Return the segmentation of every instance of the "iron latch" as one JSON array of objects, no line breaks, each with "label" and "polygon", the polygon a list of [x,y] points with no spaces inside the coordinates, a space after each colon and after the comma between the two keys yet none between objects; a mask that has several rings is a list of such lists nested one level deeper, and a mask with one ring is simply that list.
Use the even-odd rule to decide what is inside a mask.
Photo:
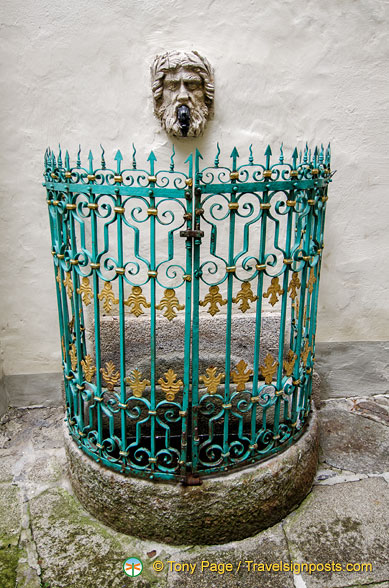
[{"label": "iron latch", "polygon": [[199,238],[204,237],[204,231],[196,229],[197,230],[192,230],[194,229],[190,230],[184,230],[180,231],[180,237],[189,238]]}]

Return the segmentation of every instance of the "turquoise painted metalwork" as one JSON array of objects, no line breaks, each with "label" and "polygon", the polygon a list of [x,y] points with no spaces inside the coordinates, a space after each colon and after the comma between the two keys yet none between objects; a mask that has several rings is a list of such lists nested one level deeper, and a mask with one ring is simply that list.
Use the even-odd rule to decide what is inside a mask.
[{"label": "turquoise painted metalwork", "polygon": [[[103,148],[98,162],[90,151],[83,167],[80,148],[73,167],[68,153],[45,151],[44,176],[50,224],[69,432],[81,449],[96,461],[123,473],[155,479],[172,479],[190,483],[198,477],[233,470],[271,457],[289,446],[303,433],[310,414],[319,282],[328,187],[331,180],[330,148],[294,150],[288,163],[281,144],[279,159],[272,161],[272,151],[268,145],[263,163],[255,163],[251,144],[247,161],[241,164],[237,148],[232,149],[230,165],[220,166],[220,145],[212,165],[203,168],[200,151],[187,157],[185,172],[175,170],[174,147],[167,169],[158,169],[156,155],[151,151],[144,169],[138,169],[134,145],[129,168],[125,166],[123,154],[117,150],[112,167],[108,169]],[[225,318],[225,358],[223,371],[210,364],[204,372],[200,366],[200,308],[214,316],[221,312]],[[158,344],[161,315],[173,321],[182,310],[184,319],[184,360],[181,370],[170,368],[160,373]],[[149,323],[150,343],[145,352],[149,369],[145,376],[139,366],[128,366],[127,331],[142,314]],[[254,344],[244,359],[234,363],[232,348],[233,316],[250,309],[253,314]],[[278,354],[261,357],[262,318],[265,307],[279,313]],[[103,328],[104,316],[116,317],[119,350],[117,363],[107,359]]]}]

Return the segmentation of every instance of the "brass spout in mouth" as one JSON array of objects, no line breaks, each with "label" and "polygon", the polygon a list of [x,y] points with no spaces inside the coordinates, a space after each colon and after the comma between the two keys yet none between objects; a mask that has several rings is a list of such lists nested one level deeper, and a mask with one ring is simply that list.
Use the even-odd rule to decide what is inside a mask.
[{"label": "brass spout in mouth", "polygon": [[190,124],[190,111],[189,107],[185,105],[182,105],[177,108],[177,118],[179,123],[182,136],[185,137],[187,136]]}]

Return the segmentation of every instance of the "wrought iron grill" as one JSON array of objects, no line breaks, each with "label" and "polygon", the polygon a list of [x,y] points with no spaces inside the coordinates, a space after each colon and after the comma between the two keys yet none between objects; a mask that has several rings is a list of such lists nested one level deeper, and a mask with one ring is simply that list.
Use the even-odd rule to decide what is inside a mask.
[{"label": "wrought iron grill", "polygon": [[[233,148],[230,166],[221,166],[219,145],[213,165],[203,168],[199,151],[187,158],[185,172],[175,170],[174,146],[168,169],[157,169],[154,152],[149,153],[146,169],[138,169],[134,150],[130,167],[124,167],[122,154],[117,150],[114,168],[107,168],[103,150],[97,164],[90,151],[86,167],[81,164],[80,149],[73,167],[68,153],[45,151],[44,174],[50,223],[69,432],[81,449],[96,461],[125,474],[186,481],[264,460],[290,446],[303,432],[310,415],[319,280],[328,185],[331,180],[330,147],[294,151],[289,162],[285,162],[282,145],[278,160],[272,162],[271,148],[266,148],[264,164],[255,163],[251,145],[247,162],[238,165],[239,152]],[[277,353],[263,349],[263,314],[268,309],[278,312]],[[233,348],[238,327],[233,318],[248,311],[252,336],[242,357],[237,356]],[[201,322],[206,313],[207,330],[215,328],[224,350],[222,362],[206,350],[206,335],[202,337]],[[182,344],[183,349],[169,366],[169,353],[160,355],[161,344],[167,337],[171,348]]]}]

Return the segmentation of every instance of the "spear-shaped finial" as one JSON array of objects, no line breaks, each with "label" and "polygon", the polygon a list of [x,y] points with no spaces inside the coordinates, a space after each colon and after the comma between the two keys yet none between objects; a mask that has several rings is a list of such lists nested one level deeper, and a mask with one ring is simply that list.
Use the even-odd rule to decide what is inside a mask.
[{"label": "spear-shaped finial", "polygon": [[153,176],[154,176],[155,172],[155,163],[157,160],[157,159],[153,151],[150,151],[150,152],[148,159],[146,160],[150,162],[150,175]]},{"label": "spear-shaped finial", "polygon": [[134,171],[136,168],[136,149],[134,143],[132,143],[133,150],[132,159],[132,164]]},{"label": "spear-shaped finial", "polygon": [[[295,148],[292,155],[293,169],[294,170],[298,169],[297,168],[297,166],[298,152],[297,147],[295,147]],[[301,155],[301,152],[300,153]]]},{"label": "spear-shaped finial", "polygon": [[214,162],[214,167],[218,169],[219,163],[220,147],[218,141],[217,144],[217,151]]},{"label": "spear-shaped finial", "polygon": [[102,151],[101,156],[101,169],[105,170],[106,168],[106,164],[104,156],[105,152],[105,151],[102,145],[100,143],[100,147]]},{"label": "spear-shaped finial", "polygon": [[272,151],[270,145],[268,145],[266,149],[264,154],[266,157],[266,169],[269,170],[270,168],[270,160],[272,153]]},{"label": "spear-shaped finial", "polygon": [[279,163],[282,164],[283,164],[284,160],[283,147],[283,143],[281,143],[280,150]]},{"label": "spear-shaped finial", "polygon": [[89,174],[93,175],[93,155],[91,150],[90,150],[88,155],[89,167]]},{"label": "spear-shaped finial", "polygon": [[204,159],[203,158],[199,150],[196,147],[195,156],[195,172],[196,174],[199,173],[200,169],[200,159]]},{"label": "spear-shaped finial", "polygon": [[239,156],[239,154],[236,147],[234,146],[230,156],[232,159],[232,172],[235,172],[237,169],[237,159]]},{"label": "spear-shaped finial", "polygon": [[77,163],[76,161],[77,168],[81,168],[81,157],[80,159],[81,151],[81,145],[79,145],[79,147],[77,155]]},{"label": "spear-shaped finial", "polygon": [[330,143],[329,143],[326,151],[325,162],[327,167],[330,167],[331,154]]},{"label": "spear-shaped finial", "polygon": [[313,157],[313,164],[315,169],[317,168],[318,162],[318,155],[319,153],[318,148],[319,147],[315,146]]},{"label": "spear-shaped finial", "polygon": [[65,167],[67,171],[70,171],[70,159],[68,150],[66,150],[65,157]]},{"label": "spear-shaped finial", "polygon": [[324,148],[322,143],[321,145],[319,157],[319,164],[323,164],[324,160]]},{"label": "spear-shaped finial", "polygon": [[61,168],[62,166],[62,156],[61,147],[59,143],[59,147],[58,162],[58,167]]},{"label": "spear-shaped finial", "polygon": [[303,162],[305,165],[308,161],[308,143],[306,143],[304,151]]},{"label": "spear-shaped finial", "polygon": [[193,156],[194,155],[190,154],[184,163],[188,163],[189,168],[188,171],[188,178],[191,179],[192,179],[193,173]]},{"label": "spear-shaped finial", "polygon": [[45,170],[47,168],[48,156],[48,148],[46,148],[44,155],[44,166]]},{"label": "spear-shaped finial", "polygon": [[114,158],[117,163],[117,170],[116,172],[119,177],[121,174],[121,164],[123,160],[123,157],[120,151],[121,150],[117,150],[116,154]]},{"label": "spear-shaped finial", "polygon": [[250,144],[249,149],[249,155],[248,162],[249,160],[249,165],[253,165],[254,159],[253,157],[252,144]]},{"label": "spear-shaped finial", "polygon": [[170,171],[174,172],[174,164],[175,148],[173,143],[172,148],[172,154],[170,160],[171,160],[170,167]]}]

